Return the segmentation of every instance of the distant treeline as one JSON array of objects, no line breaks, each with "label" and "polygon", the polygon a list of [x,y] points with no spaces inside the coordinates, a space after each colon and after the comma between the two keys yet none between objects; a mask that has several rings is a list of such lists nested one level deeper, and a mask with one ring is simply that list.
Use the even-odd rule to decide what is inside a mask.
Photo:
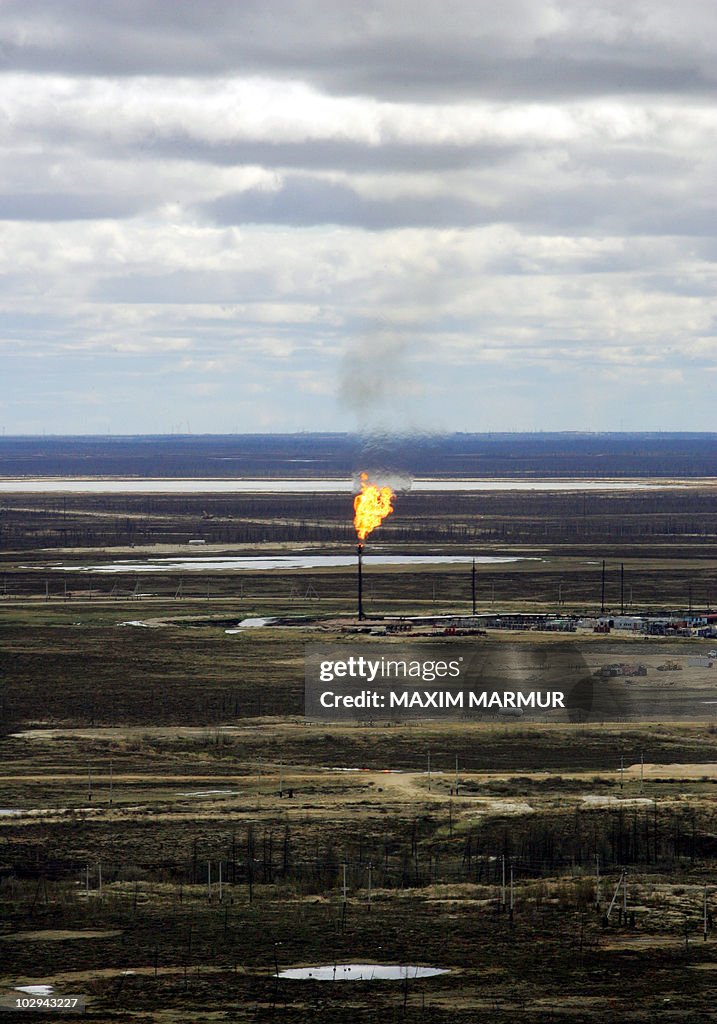
[{"label": "distant treeline", "polygon": [[386,468],[429,477],[475,476],[542,477],[686,477],[717,476],[717,434],[621,433],[591,434],[569,433],[515,433],[424,435],[409,437],[367,435],[305,433],[299,434],[201,435],[73,437],[0,437],[0,476],[86,476],[101,475],[178,478],[234,477],[345,477],[362,468]]}]

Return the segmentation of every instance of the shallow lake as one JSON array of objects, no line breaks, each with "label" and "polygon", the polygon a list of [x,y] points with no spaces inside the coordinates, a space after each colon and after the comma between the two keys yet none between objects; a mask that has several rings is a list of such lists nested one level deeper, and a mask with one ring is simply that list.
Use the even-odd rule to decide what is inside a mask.
[{"label": "shallow lake", "polygon": [[[0,478],[0,493],[37,493],[42,494],[61,493],[176,494],[199,493],[350,493],[359,489],[352,479],[140,479]],[[678,481],[666,481],[623,479],[556,479],[539,480],[513,479],[416,479],[411,482],[410,490],[434,492],[487,491],[588,491],[641,490],[659,487],[679,487],[685,484]]]},{"label": "shallow lake", "polygon": [[431,977],[447,973],[446,969],[408,965],[340,964],[287,969],[278,972],[278,978],[297,980],[341,981],[374,980],[399,980]]},{"label": "shallow lake", "polygon": [[[162,558],[142,560],[123,560],[110,563],[89,565],[68,564],[50,566],[55,571],[78,571],[102,573],[150,573],[183,571],[250,571],[279,569],[290,570],[313,568],[350,567],[356,566],[356,555],[298,555],[294,556],[238,556],[216,557]],[[471,564],[474,556],[466,555],[384,555],[378,554],[364,555],[364,566],[392,565],[401,566],[432,564]],[[539,559],[522,558],[511,556],[475,556],[476,564],[497,564]]]}]

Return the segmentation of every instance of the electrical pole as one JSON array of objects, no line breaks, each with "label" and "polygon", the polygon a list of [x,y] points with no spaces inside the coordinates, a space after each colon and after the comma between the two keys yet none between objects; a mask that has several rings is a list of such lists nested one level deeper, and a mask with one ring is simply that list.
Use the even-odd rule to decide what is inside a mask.
[{"label": "electrical pole", "polygon": [[472,598],[472,614],[475,618],[476,612],[476,563],[474,558],[472,562],[471,588]]},{"label": "electrical pole", "polygon": [[604,559],[602,560],[601,581],[601,614],[604,614],[605,610],[605,585],[606,563]]},{"label": "electrical pole", "polygon": [[625,873],[624,870],[621,874],[616,887],[610,904],[606,914],[606,920],[610,921],[609,920],[612,911],[618,895],[620,888],[623,883]]}]

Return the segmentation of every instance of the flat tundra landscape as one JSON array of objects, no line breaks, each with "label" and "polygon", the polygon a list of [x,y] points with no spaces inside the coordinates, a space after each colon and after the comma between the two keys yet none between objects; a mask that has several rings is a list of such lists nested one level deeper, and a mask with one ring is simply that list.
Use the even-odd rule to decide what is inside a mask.
[{"label": "flat tundra landscape", "polygon": [[[687,630],[647,637],[633,627],[595,634],[595,622],[613,616],[706,618],[716,595],[714,486],[696,481],[687,488],[399,493],[394,515],[369,540],[363,587],[368,636],[358,632],[350,495],[338,493],[4,493],[2,498],[0,767],[0,991],[6,1000],[35,990],[86,997],[86,1021],[261,1021],[584,1022],[712,1020],[717,959],[717,659],[709,654],[717,642]],[[315,721],[304,719],[304,646],[315,642],[393,647],[408,636],[418,650],[440,641],[458,656],[500,659],[517,651],[566,653],[592,689],[589,713],[572,717],[484,715],[465,719]],[[529,615],[582,625],[538,630]],[[497,615],[527,617],[500,629]],[[476,613],[470,630],[474,556]]]}]

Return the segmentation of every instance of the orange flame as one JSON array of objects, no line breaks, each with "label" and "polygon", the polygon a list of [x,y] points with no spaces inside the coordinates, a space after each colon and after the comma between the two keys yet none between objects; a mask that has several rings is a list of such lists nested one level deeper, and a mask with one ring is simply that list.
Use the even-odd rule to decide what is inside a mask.
[{"label": "orange flame", "polygon": [[368,475],[364,471],[361,475],[361,492],[354,497],[354,524],[359,539],[362,543],[374,529],[380,525],[384,518],[393,512],[392,500],[395,494],[389,486],[380,487],[368,482]]}]

